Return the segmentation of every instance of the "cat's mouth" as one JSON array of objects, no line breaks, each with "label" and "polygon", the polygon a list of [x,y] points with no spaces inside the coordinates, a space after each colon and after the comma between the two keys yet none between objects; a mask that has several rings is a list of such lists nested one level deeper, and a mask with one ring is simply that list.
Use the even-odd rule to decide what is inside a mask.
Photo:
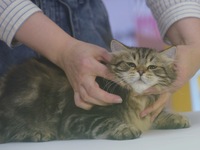
[{"label": "cat's mouth", "polygon": [[140,76],[141,77],[137,77],[139,78],[134,82],[137,83],[142,84],[146,84],[145,80]]},{"label": "cat's mouth", "polygon": [[134,82],[132,82],[132,87],[136,93],[141,94],[146,90],[151,87],[155,85],[156,84],[155,79],[150,78],[152,79],[146,78],[145,76],[142,76],[138,77],[136,80],[136,77]]},{"label": "cat's mouth", "polygon": [[141,79],[138,80],[134,82],[140,84],[145,84],[145,82]]}]

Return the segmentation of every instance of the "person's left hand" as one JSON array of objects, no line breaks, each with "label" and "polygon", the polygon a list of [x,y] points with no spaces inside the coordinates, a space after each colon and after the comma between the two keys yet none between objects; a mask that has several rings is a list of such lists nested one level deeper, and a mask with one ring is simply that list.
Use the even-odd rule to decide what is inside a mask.
[{"label": "person's left hand", "polygon": [[152,120],[154,120],[163,109],[164,108],[166,103],[170,100],[173,93],[182,87],[185,83],[189,81],[195,73],[199,70],[200,66],[200,58],[199,60],[200,52],[200,46],[197,42],[197,44],[187,45],[181,45],[177,46],[175,62],[175,67],[177,74],[177,78],[171,86],[161,91],[158,91],[153,88],[148,89],[146,94],[161,94],[156,102],[152,105],[147,108],[143,111],[141,113],[141,117],[145,117],[146,115],[151,114],[152,116]]}]

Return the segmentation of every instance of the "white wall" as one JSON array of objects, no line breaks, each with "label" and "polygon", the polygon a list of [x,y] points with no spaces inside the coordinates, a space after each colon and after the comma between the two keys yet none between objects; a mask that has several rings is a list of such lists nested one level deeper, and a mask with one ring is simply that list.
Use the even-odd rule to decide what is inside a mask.
[{"label": "white wall", "polygon": [[136,45],[135,39],[135,35],[134,37],[136,27],[135,20],[137,17],[150,13],[149,9],[147,8],[144,0],[103,0],[104,4],[105,4],[108,11],[110,22],[112,30],[114,37],[115,38],[126,44],[131,45]]}]

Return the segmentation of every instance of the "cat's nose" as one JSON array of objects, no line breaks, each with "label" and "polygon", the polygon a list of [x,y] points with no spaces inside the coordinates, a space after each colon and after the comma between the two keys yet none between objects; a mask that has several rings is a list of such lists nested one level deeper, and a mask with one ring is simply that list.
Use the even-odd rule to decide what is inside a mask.
[{"label": "cat's nose", "polygon": [[144,74],[144,70],[138,70],[139,75],[142,76]]}]

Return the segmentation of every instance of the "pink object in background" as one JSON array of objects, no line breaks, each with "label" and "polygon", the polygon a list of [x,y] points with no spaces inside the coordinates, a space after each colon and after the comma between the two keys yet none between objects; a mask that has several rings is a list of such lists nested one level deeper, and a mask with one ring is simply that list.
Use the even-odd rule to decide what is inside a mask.
[{"label": "pink object in background", "polygon": [[160,34],[157,27],[156,23],[154,19],[151,15],[145,15],[143,16],[138,16],[135,20],[136,27],[135,31],[136,41],[138,46],[154,48],[158,50],[160,50],[164,48],[166,48],[167,45],[162,41]]}]

